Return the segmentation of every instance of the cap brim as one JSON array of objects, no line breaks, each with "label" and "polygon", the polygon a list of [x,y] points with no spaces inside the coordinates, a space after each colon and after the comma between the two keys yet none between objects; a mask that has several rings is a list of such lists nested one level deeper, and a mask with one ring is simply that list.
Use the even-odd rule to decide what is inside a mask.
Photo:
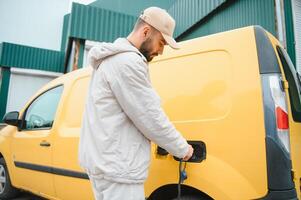
[{"label": "cap brim", "polygon": [[162,33],[162,35],[166,42],[171,48],[176,49],[180,49],[180,45],[171,37],[167,35]]}]

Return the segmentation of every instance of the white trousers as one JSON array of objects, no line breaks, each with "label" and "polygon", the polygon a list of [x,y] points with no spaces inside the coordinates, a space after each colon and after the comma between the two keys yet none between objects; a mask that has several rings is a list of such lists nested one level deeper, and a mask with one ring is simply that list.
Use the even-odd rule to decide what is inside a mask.
[{"label": "white trousers", "polygon": [[113,182],[106,180],[102,178],[97,178],[89,176],[90,181],[92,186],[95,199],[96,200],[145,200],[144,188],[144,184],[129,184]]}]

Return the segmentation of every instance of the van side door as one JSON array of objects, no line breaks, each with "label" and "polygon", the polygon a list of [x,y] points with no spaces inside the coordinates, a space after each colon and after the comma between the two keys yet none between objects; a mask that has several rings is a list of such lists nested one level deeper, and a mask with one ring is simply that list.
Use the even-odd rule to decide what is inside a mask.
[{"label": "van side door", "polygon": [[59,85],[44,92],[34,99],[25,110],[22,116],[22,124],[13,136],[12,143],[12,153],[15,170],[15,174],[18,185],[25,189],[41,195],[49,197],[51,196],[55,196],[55,192],[53,180],[52,168],[53,136],[55,130],[54,127],[56,113],[63,90],[63,86]]}]

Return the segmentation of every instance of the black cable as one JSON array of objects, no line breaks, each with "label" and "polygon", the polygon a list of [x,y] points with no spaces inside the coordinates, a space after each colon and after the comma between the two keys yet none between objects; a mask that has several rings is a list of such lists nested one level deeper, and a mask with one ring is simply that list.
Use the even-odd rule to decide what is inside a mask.
[{"label": "black cable", "polygon": [[178,194],[177,199],[180,200],[181,200],[181,187],[182,177],[181,173],[182,167],[182,158],[179,163],[179,175],[178,190]]},{"label": "black cable", "polygon": [[181,186],[182,182],[188,177],[183,177],[185,176],[181,173],[187,173],[185,172],[186,166],[187,163],[185,162],[183,170],[182,168],[182,164],[183,160],[181,159],[179,163],[179,175],[178,190],[178,194],[177,199],[180,200],[181,200]]}]

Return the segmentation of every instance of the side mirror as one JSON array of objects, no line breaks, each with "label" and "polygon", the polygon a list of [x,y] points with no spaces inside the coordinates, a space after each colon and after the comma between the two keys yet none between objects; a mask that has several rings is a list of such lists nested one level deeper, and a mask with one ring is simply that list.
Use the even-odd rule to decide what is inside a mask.
[{"label": "side mirror", "polygon": [[19,121],[18,117],[19,119],[19,112],[15,111],[11,112],[10,112],[6,114],[5,115],[3,118],[3,122],[9,125],[15,126],[18,127],[20,119]]}]

